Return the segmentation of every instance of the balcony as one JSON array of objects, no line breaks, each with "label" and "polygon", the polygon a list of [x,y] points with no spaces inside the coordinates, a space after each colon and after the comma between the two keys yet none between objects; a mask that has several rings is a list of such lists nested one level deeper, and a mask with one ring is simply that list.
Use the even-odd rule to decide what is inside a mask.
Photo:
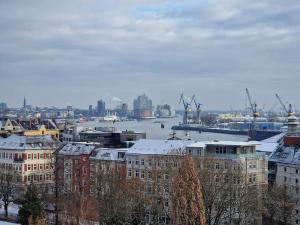
[{"label": "balcony", "polygon": [[254,152],[256,153],[244,154],[219,154],[211,153],[205,154],[205,157],[212,157],[222,159],[237,159],[248,158],[246,159],[250,158],[257,159],[261,157],[265,157],[265,153],[263,152]]}]

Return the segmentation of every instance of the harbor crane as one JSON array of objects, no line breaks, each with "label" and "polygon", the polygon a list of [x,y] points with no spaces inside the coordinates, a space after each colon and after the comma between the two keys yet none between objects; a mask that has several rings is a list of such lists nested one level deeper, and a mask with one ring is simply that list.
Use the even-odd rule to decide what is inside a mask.
[{"label": "harbor crane", "polygon": [[196,123],[199,124],[200,124],[201,120],[200,119],[201,107],[203,104],[202,105],[199,101],[198,103],[194,97],[193,99],[197,112]]},{"label": "harbor crane", "polygon": [[184,113],[183,120],[183,124],[187,124],[188,122],[188,113],[192,111],[191,106],[191,104],[195,96],[193,95],[192,99],[189,101],[187,101],[184,97],[183,93],[182,92],[181,97],[179,103],[180,104],[182,103],[184,107]]},{"label": "harbor crane", "polygon": [[246,89],[246,93],[250,104],[250,108],[251,108],[253,118],[251,126],[249,132],[250,139],[255,139],[256,133],[256,122],[258,116],[259,118],[259,113],[257,111],[257,106],[256,102],[253,102],[251,98],[250,92],[249,91],[247,87]]},{"label": "harbor crane", "polygon": [[286,112],[288,117],[293,115],[295,114],[292,109],[292,104],[289,104],[289,108],[287,108],[285,104],[283,102],[278,94],[275,94],[276,97],[281,105],[283,110]]}]

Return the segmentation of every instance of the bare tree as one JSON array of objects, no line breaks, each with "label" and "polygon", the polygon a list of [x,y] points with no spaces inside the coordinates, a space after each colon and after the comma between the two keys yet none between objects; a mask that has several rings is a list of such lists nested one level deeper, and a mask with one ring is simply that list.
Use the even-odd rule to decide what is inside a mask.
[{"label": "bare tree", "polygon": [[293,224],[292,220],[293,218],[293,209],[294,209],[296,205],[297,199],[291,188],[284,185],[281,186],[275,185],[269,187],[268,192],[266,192],[264,200],[265,214],[264,212],[265,222],[266,224],[279,225],[288,225]]},{"label": "bare tree", "polygon": [[11,202],[13,202],[13,193],[15,192],[16,188],[17,175],[15,171],[11,169],[12,170],[4,170],[4,171],[0,173],[0,192],[2,201],[3,201],[5,213],[5,216],[7,219],[8,215],[8,207]]},{"label": "bare tree", "polygon": [[146,199],[143,192],[144,188],[142,182],[138,179],[127,179],[122,174],[118,165],[112,166],[111,167],[110,162],[102,162],[98,168],[96,181],[97,195],[97,202],[99,221],[99,225],[115,225],[132,224],[136,225],[143,224],[144,220],[146,204]]},{"label": "bare tree", "polygon": [[247,177],[245,173],[243,173],[241,166],[238,162],[231,162],[224,160],[220,160],[212,158],[204,158],[201,162],[201,168],[198,174],[202,186],[204,199],[206,221],[208,225],[229,224],[256,224],[257,220],[261,219],[262,210],[261,197],[262,199],[261,191],[261,187],[257,185],[253,185],[247,182]]}]

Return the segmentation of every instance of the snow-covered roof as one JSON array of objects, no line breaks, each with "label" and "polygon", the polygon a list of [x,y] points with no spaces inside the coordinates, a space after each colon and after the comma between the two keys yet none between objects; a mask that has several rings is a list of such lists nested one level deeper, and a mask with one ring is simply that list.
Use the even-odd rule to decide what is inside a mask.
[{"label": "snow-covered roof", "polygon": [[276,151],[273,152],[269,158],[269,161],[273,161],[274,162],[287,164],[298,165],[299,167],[300,163],[300,150],[290,146],[289,147],[283,146],[281,148]]},{"label": "snow-covered roof", "polygon": [[286,134],[285,133],[281,133],[279,134],[274,136],[267,139],[261,141],[261,142],[268,143],[279,143],[281,140]]},{"label": "snow-covered roof", "polygon": [[127,154],[143,154],[147,155],[170,154],[177,154],[185,150],[186,146],[194,142],[195,141],[187,140],[159,140],[145,139],[141,139],[136,142],[132,147],[128,149]]},{"label": "snow-covered roof", "polygon": [[80,142],[75,142],[71,143],[68,143],[64,146],[58,151],[58,154],[65,155],[75,155],[90,154],[99,144],[97,145],[96,143]]},{"label": "snow-covered roof", "polygon": [[50,135],[32,136],[27,136],[11,135],[10,137],[4,138],[0,137],[0,149],[22,150],[49,149],[54,149],[58,147],[58,142],[53,139]]},{"label": "snow-covered roof", "polygon": [[[124,155],[127,151],[129,149],[122,148],[124,149],[115,149],[101,148],[99,149],[95,149],[92,154],[91,159],[100,160],[120,161],[121,161],[124,159]],[[122,153],[124,154],[119,154]]]},{"label": "snow-covered roof", "polygon": [[260,141],[252,141],[250,142],[257,145],[256,150],[262,152],[271,153],[275,151],[279,145],[281,141],[285,134],[286,133],[281,133],[279,134],[264,140]]}]

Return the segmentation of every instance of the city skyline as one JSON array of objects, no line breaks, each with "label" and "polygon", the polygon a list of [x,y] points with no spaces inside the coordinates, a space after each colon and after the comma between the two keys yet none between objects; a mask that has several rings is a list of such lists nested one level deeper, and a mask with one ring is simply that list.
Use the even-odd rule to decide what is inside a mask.
[{"label": "city skyline", "polygon": [[270,107],[276,102],[274,94],[278,93],[285,100],[298,106],[298,89],[300,85],[299,70],[299,32],[300,8],[296,0],[292,0],[287,4],[281,1],[239,1],[235,0],[221,1],[159,1],[153,0],[136,2],[130,1],[117,2],[113,1],[74,1],[46,1],[40,2],[31,0],[26,2],[10,1],[1,1],[0,6],[1,29],[0,44],[0,73],[2,86],[0,92],[0,101],[9,103],[9,107],[19,106],[25,95],[32,105],[62,107],[69,105],[79,108],[84,108],[102,98],[107,101],[114,96],[120,98],[132,108],[132,102],[135,97],[144,93],[156,104],[169,103],[177,109],[181,92],[188,96],[196,95],[206,109],[242,109],[245,105],[245,87],[249,89],[258,104]]}]

